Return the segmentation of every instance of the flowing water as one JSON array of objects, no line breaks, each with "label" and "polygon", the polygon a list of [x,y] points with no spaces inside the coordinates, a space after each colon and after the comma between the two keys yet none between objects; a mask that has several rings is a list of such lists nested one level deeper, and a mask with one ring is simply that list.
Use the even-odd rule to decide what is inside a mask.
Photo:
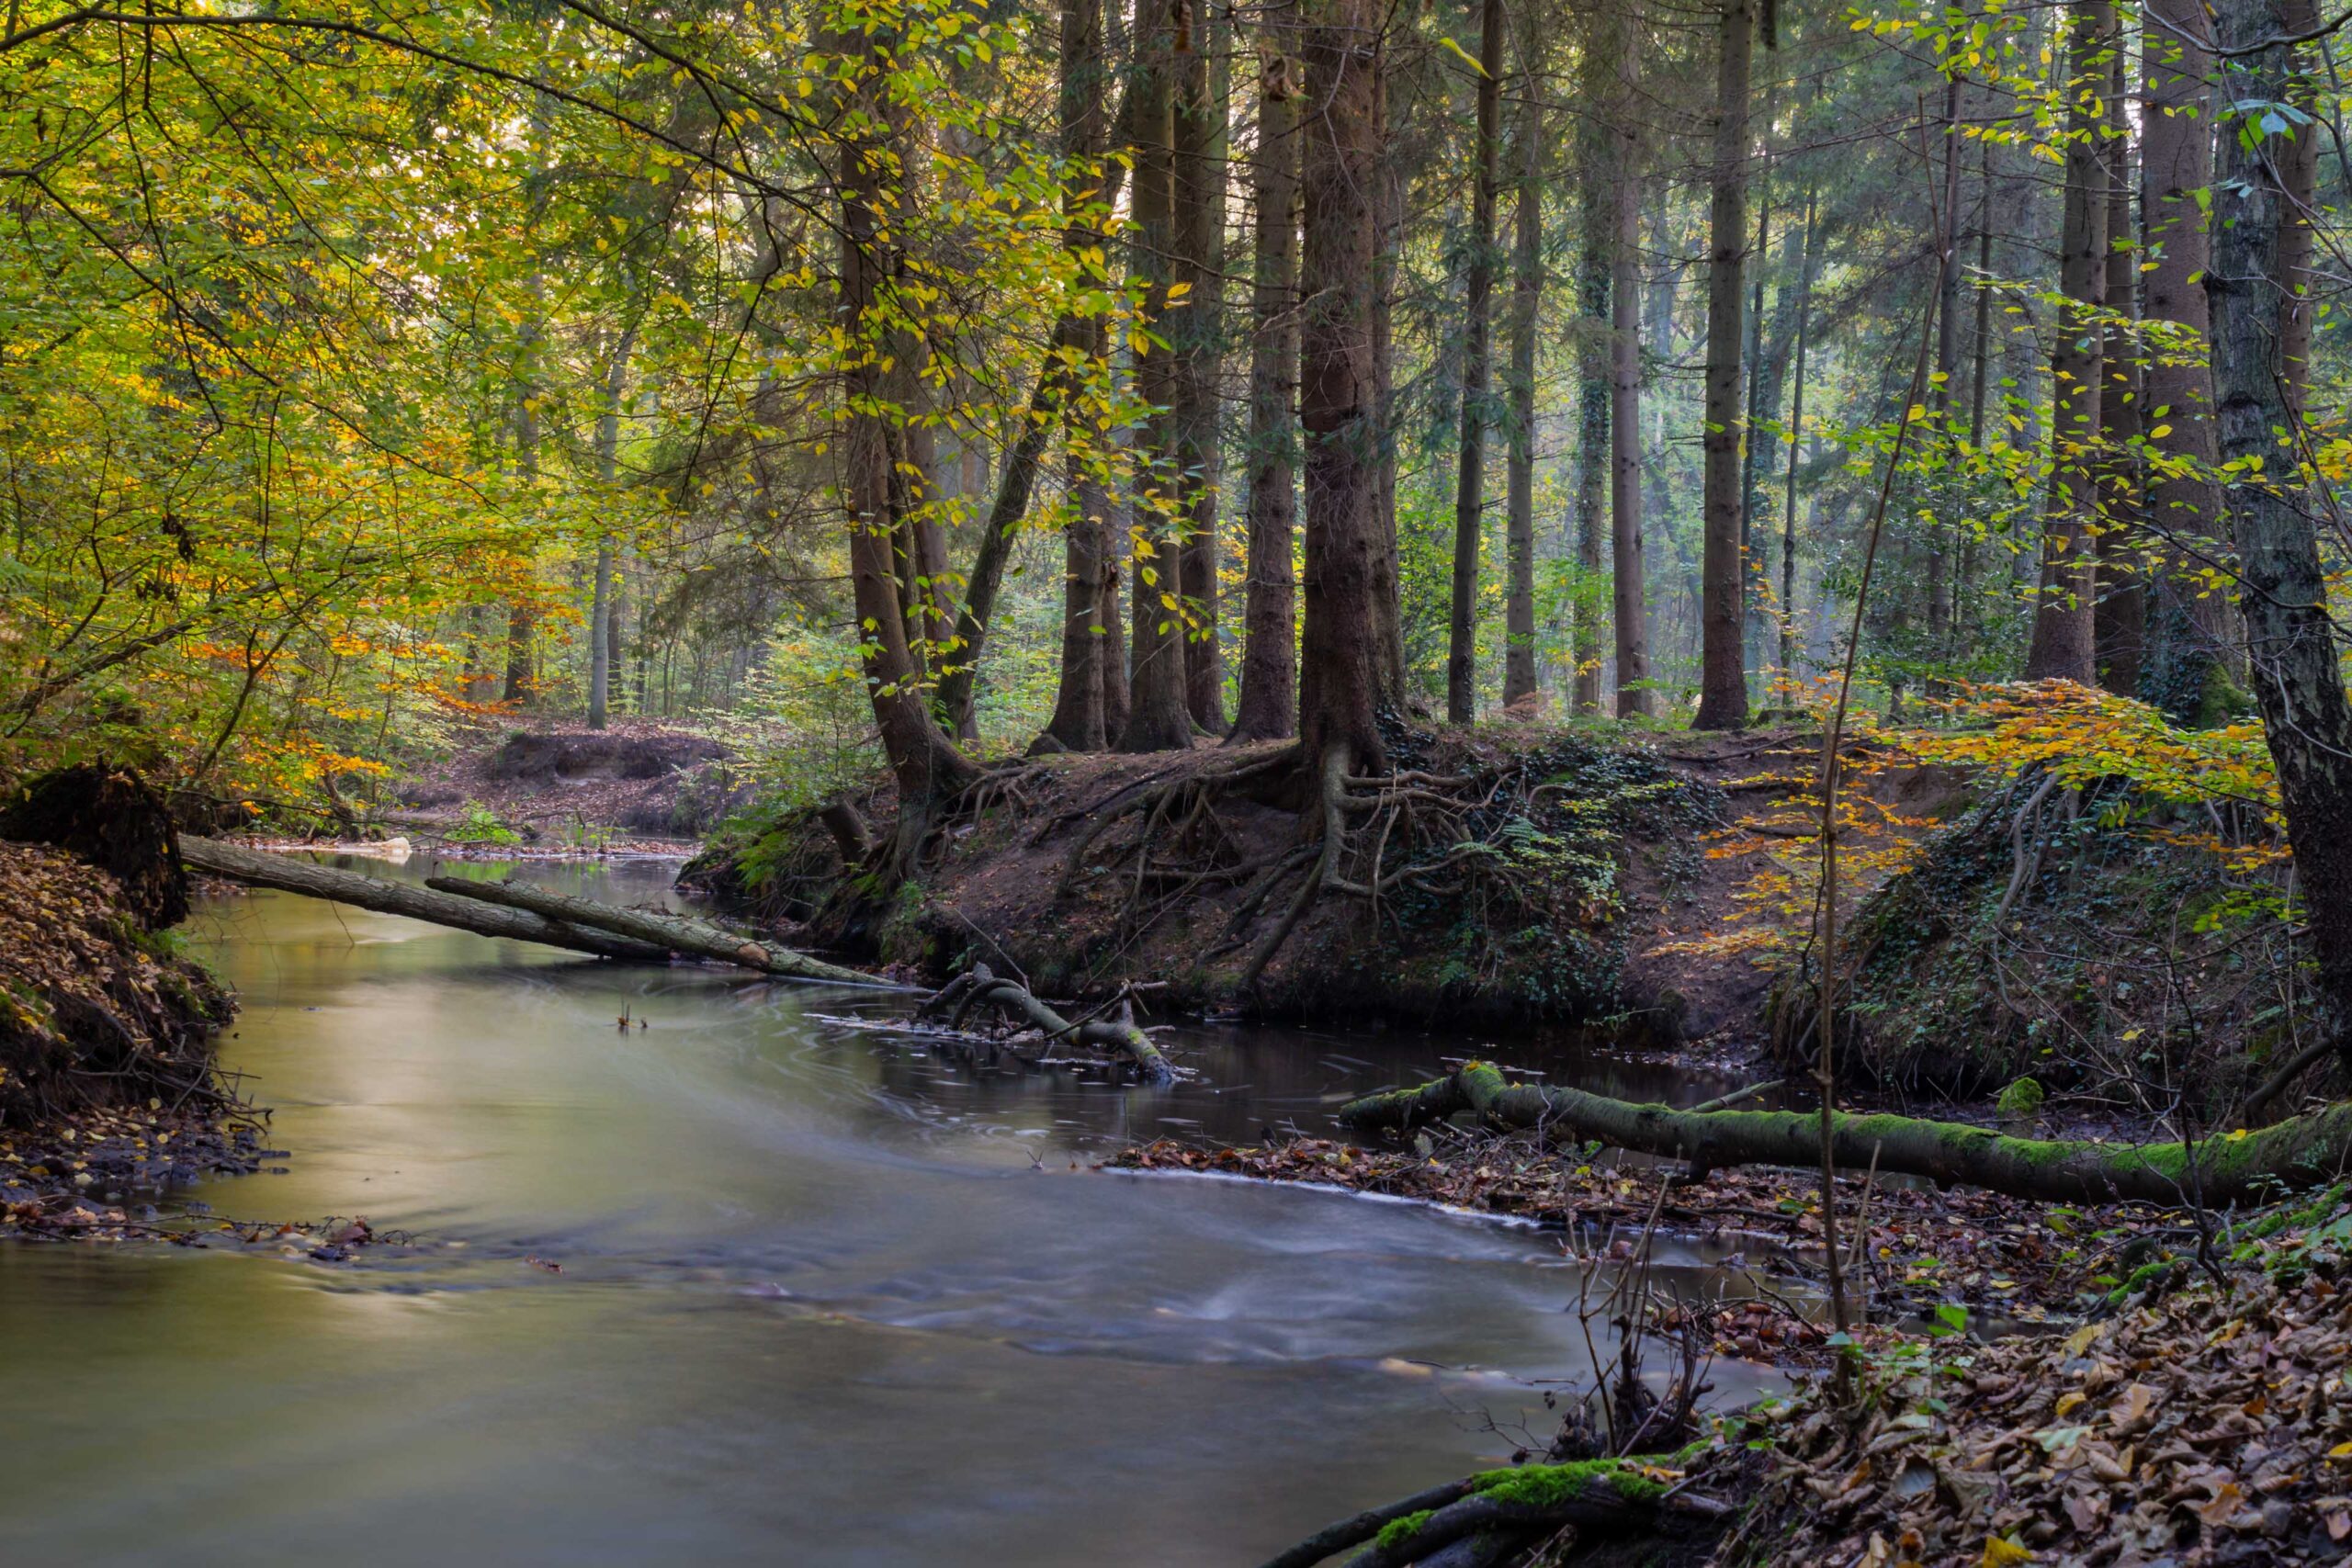
[{"label": "flowing water", "polygon": [[[193,929],[244,1004],[223,1056],[274,1114],[285,1172],[212,1181],[182,1197],[256,1220],[357,1214],[419,1238],[334,1266],[266,1248],[0,1247],[0,1427],[11,1481],[0,1501],[0,1562],[228,1563],[290,1555],[348,1563],[1250,1563],[1333,1517],[1510,1456],[1518,1423],[1546,1428],[1535,1381],[1588,1365],[1561,1238],[1426,1209],[1308,1190],[1098,1171],[1092,1157],[1126,1140],[1177,1131],[1238,1139],[1286,1123],[1322,1132],[1336,1104],[1481,1043],[1429,1036],[1196,1029],[1170,1038],[1199,1079],[1160,1095],[1069,1072],[988,1072],[817,1017],[902,1009],[884,995],[752,983],[713,970],[615,967],[278,894],[213,903]],[[628,902],[659,896],[671,868],[527,866],[529,879]],[[1666,1248],[1668,1273],[1708,1289],[1704,1257]]]}]

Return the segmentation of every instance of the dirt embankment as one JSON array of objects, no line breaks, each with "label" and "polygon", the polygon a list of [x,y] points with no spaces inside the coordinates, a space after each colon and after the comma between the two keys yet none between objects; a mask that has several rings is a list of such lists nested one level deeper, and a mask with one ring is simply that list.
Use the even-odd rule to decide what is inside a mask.
[{"label": "dirt embankment", "polygon": [[644,721],[622,721],[601,732],[575,725],[536,725],[528,728],[487,730],[432,765],[401,781],[391,793],[399,804],[382,818],[393,826],[506,845],[578,843],[608,848],[616,839],[669,842],[696,840],[745,801],[749,792],[732,766],[734,753],[722,742],[692,731]]},{"label": "dirt embankment", "polygon": [[[685,877],[732,910],[801,927],[799,936],[936,977],[977,961],[1016,969],[1051,995],[1091,995],[1128,980],[1164,984],[1159,1002],[1193,1010],[1243,1009],[1260,1016],[1471,1026],[1543,1024],[1588,1028],[1620,1042],[1677,1043],[1754,1025],[1770,977],[1749,956],[1682,941],[1731,922],[1753,863],[1711,858],[1708,848],[1738,818],[1780,810],[1818,745],[1799,732],[1645,739],[1599,729],[1527,727],[1400,733],[1392,779],[1363,785],[1345,802],[1347,851],[1284,932],[1318,841],[1322,813],[1272,745],[1141,756],[1055,755],[1001,770],[933,840],[915,879],[880,903],[854,883],[860,824],[753,809],[724,829]],[[886,841],[894,803],[885,785],[854,801],[871,841]]]},{"label": "dirt embankment", "polygon": [[200,965],[182,955],[166,926],[187,913],[187,892],[161,802],[130,777],[88,767],[51,775],[0,809],[0,832],[41,832],[72,847],[0,840],[0,1235],[117,1235],[127,1222],[122,1205],[209,1169],[254,1169],[265,1152],[215,1066],[215,1036],[234,1010],[231,998]]}]

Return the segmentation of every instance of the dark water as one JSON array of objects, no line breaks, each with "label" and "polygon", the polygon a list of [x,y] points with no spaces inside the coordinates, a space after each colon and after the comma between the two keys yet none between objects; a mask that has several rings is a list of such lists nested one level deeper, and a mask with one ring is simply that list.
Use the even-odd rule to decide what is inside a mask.
[{"label": "dark water", "polygon": [[[1202,1079],[1160,1096],[1065,1074],[987,1073],[810,1016],[893,1010],[875,995],[747,983],[719,972],[606,966],[280,895],[216,903],[198,920],[207,953],[245,998],[226,1057],[275,1115],[290,1173],[213,1181],[191,1196],[243,1217],[358,1214],[424,1238],[344,1267],[253,1252],[29,1247],[0,1249],[1,1562],[239,1563],[288,1557],[365,1563],[1250,1563],[1338,1515],[1507,1457],[1514,1440],[1483,1427],[1544,1422],[1532,1380],[1587,1364],[1571,1303],[1577,1275],[1556,1238],[1417,1208],[1315,1191],[1093,1171],[1090,1154],[1174,1129],[1240,1139],[1285,1122],[1319,1132],[1336,1103],[1484,1041],[1208,1029],[1168,1041]],[[660,893],[668,866],[528,870],[533,879],[635,901]],[[1693,1290],[1713,1283],[1697,1255],[1668,1254]],[[1614,1068],[1619,1091],[1666,1087]]]}]

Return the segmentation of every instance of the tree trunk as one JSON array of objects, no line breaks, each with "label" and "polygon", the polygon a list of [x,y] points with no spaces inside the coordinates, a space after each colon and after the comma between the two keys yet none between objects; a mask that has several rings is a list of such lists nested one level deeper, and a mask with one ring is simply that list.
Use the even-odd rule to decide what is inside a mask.
[{"label": "tree trunk", "polygon": [[854,345],[842,377],[843,406],[840,458],[854,612],[864,631],[863,668],[882,744],[899,787],[899,852],[910,857],[937,803],[978,779],[978,770],[947,739],[920,690],[900,608],[894,547],[890,443],[887,417],[876,411],[892,390],[880,362],[906,352],[888,294],[899,269],[884,220],[889,181],[900,163],[894,143],[904,136],[903,112],[874,89],[891,42],[885,33],[837,37],[836,47],[858,60],[859,78],[845,90],[861,96],[868,130],[848,141],[841,154],[840,321]]},{"label": "tree trunk", "polygon": [[[591,663],[587,721],[589,728],[600,731],[607,727],[611,676],[614,664],[616,614],[613,577],[615,554],[608,536],[599,540],[595,558],[590,621]],[[609,494],[617,482],[618,420],[629,359],[638,330],[634,321],[620,333],[608,361],[594,437],[594,451],[599,484]]]},{"label": "tree trunk", "polygon": [[1639,282],[1642,150],[1638,129],[1641,25],[1627,15],[1617,19],[1616,169],[1612,183],[1611,488],[1611,522],[1617,717],[1655,714],[1655,693],[1651,690],[1642,515],[1643,457],[1640,422],[1642,323]]},{"label": "tree trunk", "polygon": [[[2149,612],[2140,693],[2180,723],[2216,722],[2223,710],[2238,628],[2227,593],[2209,589],[2201,570],[2223,552],[2222,496],[2211,475],[2217,460],[2210,362],[2202,352],[2153,355],[2143,371],[2150,445],[2163,458],[2147,495],[2144,519],[2158,561]],[[2150,0],[2143,48],[2146,106],[2143,119],[2142,203],[2149,271],[2143,275],[2143,317],[2179,323],[2201,345],[2208,338],[2211,317],[2202,279],[2210,256],[2206,215],[2199,202],[2212,182],[2211,57],[2187,39],[2206,37],[2206,13],[2199,0]]]},{"label": "tree trunk", "polygon": [[[1093,470],[1099,460],[1091,420],[1066,406],[1061,410],[1071,515],[1066,532],[1062,634],[1057,705],[1044,733],[1068,751],[1100,751],[1108,745],[1102,661],[1106,651],[1101,611],[1102,565],[1107,547],[1106,495]],[[1062,0],[1059,34],[1059,129],[1062,154],[1081,171],[1063,194],[1067,248],[1078,249],[1101,243],[1098,227],[1080,216],[1089,201],[1088,191],[1101,177],[1108,142],[1103,106],[1107,88],[1101,0]],[[1073,349],[1091,361],[1102,358],[1104,332],[1101,321],[1090,319],[1071,333]]]},{"label": "tree trunk", "polygon": [[1736,728],[1747,721],[1747,697],[1744,657],[1744,498],[1741,489],[1744,249],[1747,243],[1746,209],[1754,19],[1750,0],[1723,0],[1718,36],[1718,71],[1712,186],[1707,360],[1705,371],[1701,696],[1692,727],[1702,729]]},{"label": "tree trunk", "polygon": [[1518,130],[1518,167],[1514,204],[1513,277],[1510,313],[1509,414],[1507,464],[1507,558],[1506,647],[1503,700],[1506,707],[1537,694],[1534,569],[1533,487],[1536,352],[1542,283],[1540,151],[1544,130],[1528,29],[1522,28],[1522,68],[1529,93]]},{"label": "tree trunk", "polygon": [[425,886],[432,892],[531,914],[566,927],[604,931],[649,944],[666,954],[673,953],[739,965],[773,976],[820,983],[876,986],[875,977],[686,917],[618,907],[511,882],[482,882],[450,876],[428,877]]},{"label": "tree trunk", "polygon": [[2055,329],[2052,359],[2053,394],[2051,441],[2052,472],[2044,523],[2039,590],[2025,672],[2028,679],[2068,679],[2088,686],[2096,679],[2094,634],[2096,501],[2091,455],[2099,429],[2102,355],[2093,321],[2104,297],[2107,205],[2102,186],[2104,164],[2100,138],[2109,119],[2098,108],[2108,78],[2105,52],[2111,45],[2114,12],[2110,0],[2072,0],[2067,67],[2071,81],[2061,256],[2061,292],[2067,302]]},{"label": "tree trunk", "polygon": [[[1606,562],[1611,431],[1611,277],[1616,238],[1613,197],[1622,175],[1612,167],[1622,148],[1603,112],[1580,115],[1577,127],[1579,231],[1577,272],[1578,333],[1578,402],[1574,551],[1579,572],[1578,594],[1570,602],[1574,711],[1590,716],[1602,713],[1601,689],[1608,611],[1598,596]],[[1587,25],[1581,81],[1589,105],[1608,106],[1615,96],[1611,22],[1596,12]]]},{"label": "tree trunk", "polygon": [[1300,723],[1306,763],[1318,773],[1327,756],[1342,752],[1357,771],[1377,771],[1386,759],[1375,715],[1384,682],[1382,479],[1384,434],[1374,319],[1382,208],[1381,27],[1385,12],[1374,0],[1304,0],[1301,40],[1310,114],[1302,143],[1303,245],[1302,249],[1301,419],[1305,449],[1306,556]]},{"label": "tree trunk", "polygon": [[1388,146],[1391,111],[1385,75],[1373,82],[1373,135],[1378,147],[1374,213],[1375,244],[1372,355],[1377,385],[1370,438],[1376,444],[1378,469],[1375,522],[1378,536],[1372,592],[1379,651],[1376,702],[1402,716],[1411,705],[1405,670],[1401,592],[1401,557],[1396,513],[1396,458],[1394,426],[1394,309],[1406,220],[1405,191],[1412,171],[1397,167]]},{"label": "tree trunk", "polygon": [[1299,115],[1289,54],[1294,27],[1286,8],[1270,15],[1260,51],[1259,129],[1254,167],[1253,316],[1244,654],[1237,716],[1228,739],[1236,743],[1289,737],[1295,732],[1297,705],[1295,541],[1296,400],[1298,370],[1297,291]]},{"label": "tree trunk", "polygon": [[1206,0],[1178,0],[1187,7],[1177,79],[1171,173],[1173,278],[1185,286],[1183,304],[1171,329],[1172,423],[1181,506],[1178,522],[1180,589],[1193,622],[1182,637],[1186,707],[1195,727],[1216,735],[1226,730],[1219,619],[1219,502],[1227,77],[1222,27]]},{"label": "tree trunk", "polygon": [[[1766,333],[1765,281],[1770,240],[1775,182],[1768,146],[1758,209],[1752,266],[1748,268],[1746,363],[1747,376],[1740,448],[1743,678],[1764,660],[1762,612],[1770,592],[1763,549],[1764,498],[1758,477],[1762,471],[1761,427],[1778,404],[1777,354],[1770,346]],[[1769,142],[1776,95],[1769,86],[1764,98],[1764,137]],[[1786,314],[1785,282],[1779,313]],[[1783,250],[1790,226],[1783,222]]]},{"label": "tree trunk", "polygon": [[[1961,274],[1956,250],[1958,241],[1957,203],[1962,85],[1956,76],[1945,84],[1942,197],[1944,232],[1939,235],[1941,286],[1936,306],[1936,372],[1930,399],[1937,416],[1934,439],[1949,463],[1951,454],[1951,412],[1958,366],[1958,327]],[[1928,586],[1927,633],[1932,657],[1939,661],[1949,655],[1952,617],[1951,528],[1939,520],[1930,524],[1926,537]]]},{"label": "tree trunk", "polygon": [[[2127,698],[2139,694],[2144,620],[2143,542],[2140,530],[2138,438],[2142,428],[2142,367],[2133,329],[2139,265],[2128,127],[2119,115],[2116,131],[2104,147],[2108,203],[2104,299],[2112,318],[2103,351],[2100,421],[2102,451],[2098,475],[2102,520],[2097,542],[2098,596],[2094,615],[2095,661],[2100,686]],[[2110,62],[2110,96],[2119,109],[2127,100],[2129,83],[2124,51],[2118,47]]]},{"label": "tree trunk", "polygon": [[[2212,217],[2212,264],[2207,274],[2220,455],[2224,463],[2252,466],[2229,487],[2252,674],[2287,819],[2296,877],[2317,968],[2318,1032],[2332,1036],[2352,1066],[2352,722],[2330,617],[2326,581],[2305,485],[2278,434],[2298,426],[2286,388],[2293,336],[2286,324],[2301,309],[2287,265],[2299,248],[2290,237],[2306,220],[2290,197],[2290,139],[2233,124],[2222,140]],[[2249,51],[2229,62],[2219,100],[2283,102],[2295,88],[2293,54],[2286,45],[2260,41],[2294,31],[2300,20],[2272,0],[2233,0],[2220,12],[2222,47]]]},{"label": "tree trunk", "polygon": [[1499,111],[1505,35],[1502,0],[1483,0],[1476,104],[1473,209],[1465,285],[1464,338],[1449,626],[1447,717],[1453,724],[1471,724],[1476,714],[1476,621],[1478,572],[1483,532],[1486,434],[1491,421],[1491,299],[1495,263],[1500,132]]},{"label": "tree trunk", "polygon": [[[2327,1180],[2352,1156],[2352,1102],[2233,1138],[2148,1145],[2014,1138],[1987,1128],[1888,1114],[1832,1113],[1829,1155],[1837,1167],[1912,1176],[2052,1202],[2146,1201],[2172,1205],[2193,1200],[2214,1207],[2252,1200],[2285,1182],[2292,1187]],[[1357,1129],[1406,1129],[1466,1111],[1495,1127],[1545,1127],[1555,1138],[1593,1140],[1627,1151],[1688,1159],[1695,1174],[1739,1165],[1815,1166],[1823,1153],[1821,1116],[1815,1111],[1678,1111],[1663,1105],[1633,1103],[1567,1088],[1510,1084],[1497,1066],[1474,1061],[1443,1080],[1352,1101],[1338,1112],[1341,1124]]]},{"label": "tree trunk", "polygon": [[325,866],[305,860],[184,834],[179,842],[181,857],[189,867],[246,885],[292,892],[498,938],[532,942],[610,958],[639,962],[667,962],[669,949],[596,930],[573,926],[518,909],[511,909]]},{"label": "tree trunk", "polygon": [[1104,631],[1097,660],[1100,667],[1104,732],[1107,745],[1124,733],[1131,707],[1127,645],[1122,604],[1124,581],[1128,551],[1128,531],[1118,511],[1106,511],[1098,587],[1097,617]]},{"label": "tree trunk", "polygon": [[1797,506],[1798,457],[1803,423],[1815,261],[1817,190],[1808,184],[1798,272],[1792,388],[1788,425],[1789,437],[1784,477],[1779,617],[1779,664],[1781,681],[1792,682],[1796,680]]},{"label": "tree trunk", "polygon": [[[1190,747],[1193,730],[1186,705],[1184,636],[1179,544],[1170,523],[1182,505],[1182,482],[1175,468],[1173,352],[1157,343],[1140,339],[1134,356],[1136,392],[1153,412],[1137,433],[1137,468],[1144,477],[1133,531],[1129,717],[1115,745],[1123,752],[1144,752]],[[1137,0],[1135,28],[1136,99],[1131,271],[1145,296],[1145,313],[1158,334],[1182,331],[1170,319],[1182,310],[1169,299],[1170,260],[1174,251],[1172,204],[1176,15],[1189,0]]]}]

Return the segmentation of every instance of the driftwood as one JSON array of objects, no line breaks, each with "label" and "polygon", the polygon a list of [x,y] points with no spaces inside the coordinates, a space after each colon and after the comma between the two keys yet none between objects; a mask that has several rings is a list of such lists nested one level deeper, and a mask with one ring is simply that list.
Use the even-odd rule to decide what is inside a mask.
[{"label": "driftwood", "polygon": [[666,962],[668,949],[609,932],[571,925],[535,914],[320,865],[312,862],[190,835],[180,836],[180,856],[189,867],[245,884],[296,893],[499,938],[534,942],[609,958],[640,962]]},{"label": "driftwood", "polygon": [[[1887,1114],[1835,1113],[1831,1123],[1835,1163],[1858,1170],[1874,1160],[1879,1169],[2046,1201],[2093,1202],[2136,1200],[2162,1203],[2227,1204],[2331,1179],[2352,1162],[2352,1101],[2249,1133],[2211,1137],[2194,1143],[2134,1144],[2016,1138],[1980,1127]],[[1813,1111],[1679,1111],[1659,1104],[1635,1104],[1572,1089],[1509,1083],[1499,1068],[1474,1061],[1443,1080],[1353,1101],[1339,1112],[1340,1122],[1354,1129],[1404,1129],[1467,1111],[1497,1127],[1544,1127],[1562,1137],[1591,1140],[1634,1152],[1689,1159],[1695,1176],[1714,1168],[1745,1165],[1808,1166],[1820,1156],[1821,1119]]]},{"label": "driftwood", "polygon": [[610,932],[674,953],[732,964],[775,976],[831,984],[872,987],[885,985],[860,972],[822,962],[788,949],[763,942],[691,918],[624,908],[510,882],[487,882],[436,875],[426,880],[427,889],[464,899],[529,913],[565,925]]},{"label": "driftwood", "polygon": [[960,1030],[964,1020],[975,1006],[987,1005],[1021,1017],[1044,1032],[1049,1040],[1063,1040],[1127,1056],[1149,1083],[1162,1088],[1174,1082],[1175,1073],[1160,1051],[1134,1021],[1132,1004],[1124,991],[1119,995],[1114,1017],[1084,1016],[1074,1024],[1016,981],[995,976],[985,964],[976,964],[934,995],[923,1007],[924,1013],[951,1012],[950,1029]]}]

